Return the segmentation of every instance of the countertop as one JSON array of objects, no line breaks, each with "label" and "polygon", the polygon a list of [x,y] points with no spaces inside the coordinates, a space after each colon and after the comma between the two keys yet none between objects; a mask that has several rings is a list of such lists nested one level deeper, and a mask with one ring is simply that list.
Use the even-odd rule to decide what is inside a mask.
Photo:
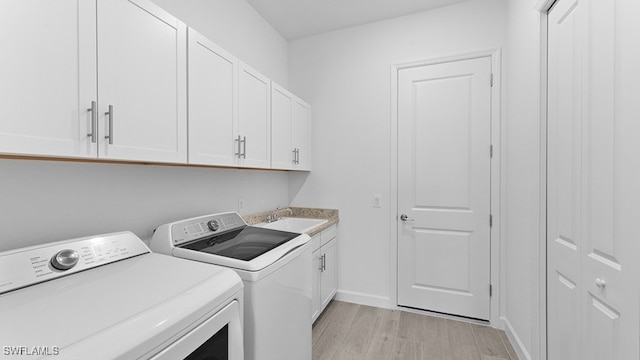
[{"label": "countertop", "polygon": [[[286,207],[288,208],[276,209],[248,215],[242,217],[248,225],[254,225],[262,222],[266,222],[267,217],[277,211],[279,216],[284,217],[324,219],[328,219],[328,222],[312,229],[306,233],[310,236],[312,236],[322,231],[339,222],[339,211],[335,209],[306,208],[300,207]],[[290,212],[286,209],[291,209],[291,214]]]}]

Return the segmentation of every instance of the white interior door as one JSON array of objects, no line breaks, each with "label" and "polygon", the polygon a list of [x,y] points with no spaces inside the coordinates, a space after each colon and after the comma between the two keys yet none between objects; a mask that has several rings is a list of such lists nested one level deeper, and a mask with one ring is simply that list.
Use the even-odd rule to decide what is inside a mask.
[{"label": "white interior door", "polygon": [[581,19],[582,3],[576,0],[558,2],[548,17],[549,29],[548,108],[549,116],[548,149],[547,222],[548,240],[547,278],[548,343],[548,355],[550,360],[582,360],[581,348],[581,315],[580,311],[581,291],[580,253],[582,249],[580,218],[581,208],[581,120],[582,58],[581,38],[582,34]]},{"label": "white interior door", "polygon": [[638,342],[640,338],[640,309],[638,260],[640,249],[637,238],[637,227],[640,214],[637,204],[640,200],[639,133],[638,116],[640,112],[638,101],[640,79],[638,41],[640,3],[635,0],[602,1],[596,0],[558,0],[549,13],[548,22],[548,125],[547,294],[548,360],[620,360],[640,358]]},{"label": "white interior door", "polygon": [[[490,307],[490,199],[491,61],[490,57],[472,59],[417,67],[399,70],[398,77],[398,305],[488,320]],[[405,222],[400,219],[400,213],[408,216]]]}]

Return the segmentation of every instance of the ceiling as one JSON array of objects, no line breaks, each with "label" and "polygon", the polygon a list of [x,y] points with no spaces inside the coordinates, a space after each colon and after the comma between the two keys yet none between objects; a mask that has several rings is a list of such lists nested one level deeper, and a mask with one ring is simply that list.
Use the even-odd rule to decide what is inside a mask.
[{"label": "ceiling", "polygon": [[280,34],[288,40],[292,40],[329,31],[340,29],[410,14],[461,2],[466,0],[247,0]]}]

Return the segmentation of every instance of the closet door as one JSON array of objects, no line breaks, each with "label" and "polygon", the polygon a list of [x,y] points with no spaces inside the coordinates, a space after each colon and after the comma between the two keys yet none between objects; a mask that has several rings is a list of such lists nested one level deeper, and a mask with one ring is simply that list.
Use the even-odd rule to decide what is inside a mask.
[{"label": "closet door", "polygon": [[583,241],[581,235],[581,164],[582,145],[581,141],[582,113],[581,93],[582,89],[582,20],[583,2],[578,0],[560,0],[549,14],[548,71],[549,76],[548,85],[548,200],[547,240],[548,258],[547,284],[548,304],[548,348],[549,360],[582,360],[581,340],[582,326],[580,306],[584,294],[581,281],[581,254],[583,250]]},{"label": "closet door", "polygon": [[[584,49],[584,68],[582,130],[582,222],[583,250],[582,254],[583,306],[583,359],[591,360],[612,359],[639,359],[640,323],[640,272],[637,265],[640,258],[640,245],[637,228],[640,217],[637,210],[640,199],[638,192],[639,183],[631,184],[628,174],[637,176],[640,166],[640,138],[631,139],[623,133],[630,131],[639,136],[640,111],[629,106],[640,99],[637,83],[640,82],[637,69],[640,33],[640,6],[638,0],[618,0],[612,1],[588,0],[584,13],[586,23]],[[636,214],[635,218],[627,217],[629,212]]]},{"label": "closet door", "polygon": [[610,359],[639,359],[640,319],[639,272],[640,245],[637,234],[640,196],[640,134],[638,97],[640,93],[640,72],[637,66],[640,60],[636,37],[640,29],[637,19],[640,14],[640,4],[634,0],[601,1],[597,0],[559,0],[549,13],[548,220],[548,352],[550,360],[581,359],[593,360]]},{"label": "closet door", "polygon": [[98,0],[98,80],[99,88],[100,128],[105,136],[100,137],[99,157],[109,159],[186,163],[187,157],[186,92],[186,25],[148,0]]},{"label": "closet door", "polygon": [[61,0],[57,1],[43,0],[1,0],[0,6],[0,107],[2,114],[0,125],[0,153],[66,157],[95,157],[97,152],[97,134],[92,122],[92,101],[97,101],[96,72],[95,1]]}]

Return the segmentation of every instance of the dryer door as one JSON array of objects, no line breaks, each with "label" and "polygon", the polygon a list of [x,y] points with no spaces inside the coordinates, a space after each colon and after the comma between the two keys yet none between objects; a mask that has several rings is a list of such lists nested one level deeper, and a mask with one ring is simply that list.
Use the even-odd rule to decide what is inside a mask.
[{"label": "dryer door", "polygon": [[240,360],[244,359],[242,329],[241,325],[239,303],[235,300],[194,329],[182,337],[158,354],[151,358],[151,360],[167,360],[182,359],[195,360],[206,359],[229,360]]}]

